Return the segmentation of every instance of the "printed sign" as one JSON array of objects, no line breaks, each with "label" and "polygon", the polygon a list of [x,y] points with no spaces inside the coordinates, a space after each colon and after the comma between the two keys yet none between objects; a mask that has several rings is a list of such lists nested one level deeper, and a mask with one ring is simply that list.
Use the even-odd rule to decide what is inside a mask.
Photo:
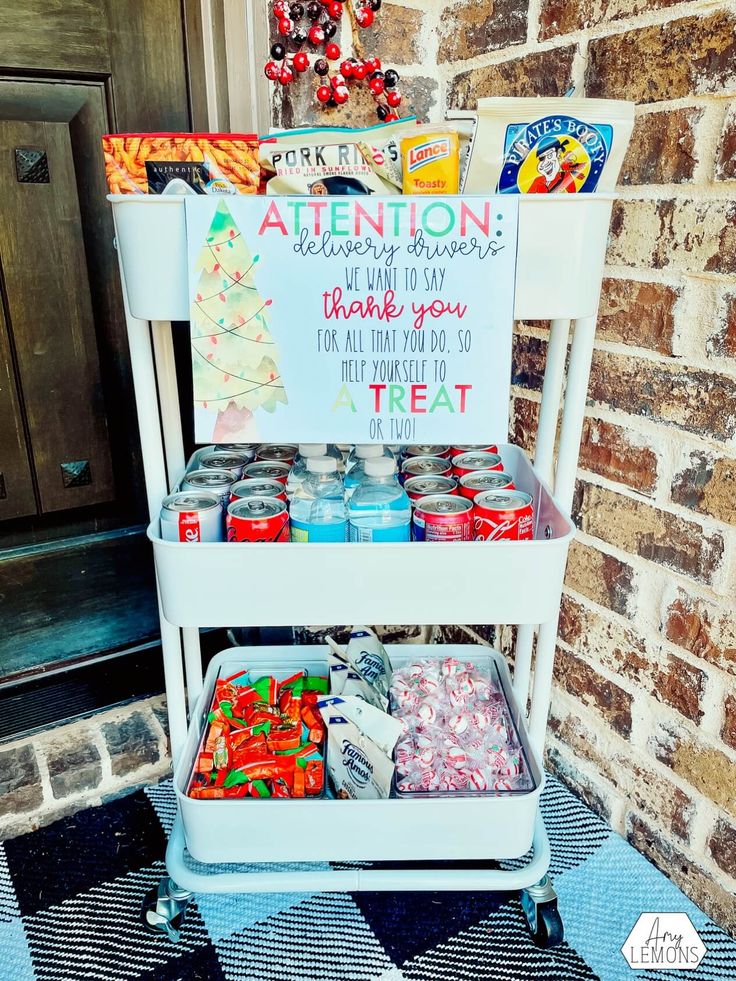
[{"label": "printed sign", "polygon": [[190,289],[195,438],[198,443],[276,441],[304,442],[471,443],[507,440],[518,207],[517,199],[506,197],[360,197],[187,197],[186,202]]}]

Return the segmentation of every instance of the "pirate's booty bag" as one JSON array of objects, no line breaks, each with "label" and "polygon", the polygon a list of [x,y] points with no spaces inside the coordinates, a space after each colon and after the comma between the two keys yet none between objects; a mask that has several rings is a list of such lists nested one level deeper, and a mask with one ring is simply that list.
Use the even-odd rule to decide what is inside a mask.
[{"label": "pirate's booty bag", "polygon": [[464,187],[465,193],[585,193],[614,190],[632,132],[634,117],[634,103],[613,100],[564,98],[489,98],[478,100],[478,122]]}]

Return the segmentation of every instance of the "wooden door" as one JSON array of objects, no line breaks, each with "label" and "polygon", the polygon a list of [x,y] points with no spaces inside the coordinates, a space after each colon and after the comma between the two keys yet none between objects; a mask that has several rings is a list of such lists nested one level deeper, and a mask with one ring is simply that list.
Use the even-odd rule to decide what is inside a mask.
[{"label": "wooden door", "polygon": [[12,525],[16,545],[25,527],[30,541],[52,534],[54,525],[77,533],[107,528],[144,517],[144,499],[126,340],[100,140],[105,131],[189,130],[189,116],[183,20],[178,0],[0,0],[0,221],[0,519],[27,519]]}]

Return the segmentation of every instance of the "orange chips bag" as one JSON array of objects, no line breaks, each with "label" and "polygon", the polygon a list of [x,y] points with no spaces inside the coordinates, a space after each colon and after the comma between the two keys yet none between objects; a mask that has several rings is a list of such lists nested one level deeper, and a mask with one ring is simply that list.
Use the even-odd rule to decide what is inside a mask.
[{"label": "orange chips bag", "polygon": [[231,134],[192,134],[157,133],[107,135],[102,138],[109,191],[114,194],[192,192],[203,194],[257,194],[260,168],[257,137],[253,135]]}]

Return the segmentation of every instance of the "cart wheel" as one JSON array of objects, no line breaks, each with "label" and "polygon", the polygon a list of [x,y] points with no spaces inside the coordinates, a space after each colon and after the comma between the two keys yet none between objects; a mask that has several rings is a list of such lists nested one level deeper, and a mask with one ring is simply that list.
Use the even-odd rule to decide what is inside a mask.
[{"label": "cart wheel", "polygon": [[145,894],[141,909],[141,920],[143,925],[149,932],[166,936],[172,943],[179,942],[186,909],[192,897],[191,893],[181,889],[168,877],[164,877],[158,885]]},{"label": "cart wheel", "polygon": [[564,938],[564,928],[558,908],[557,896],[547,875],[540,882],[521,892],[520,896],[522,908],[530,930],[533,942],[540,948],[551,948],[560,945]]}]

